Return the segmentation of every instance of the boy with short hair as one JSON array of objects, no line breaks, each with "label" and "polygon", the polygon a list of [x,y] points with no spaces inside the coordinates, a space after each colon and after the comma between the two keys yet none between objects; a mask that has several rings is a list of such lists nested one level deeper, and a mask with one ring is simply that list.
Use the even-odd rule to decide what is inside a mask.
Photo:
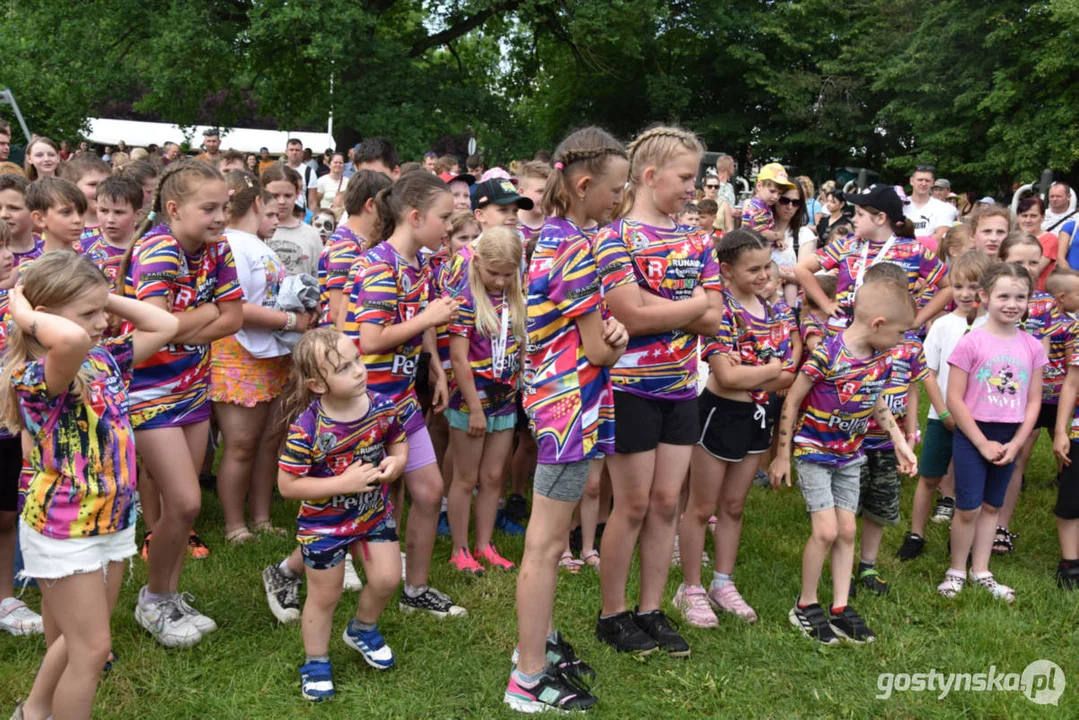
[{"label": "boy with short hair", "polygon": [[[788,618],[803,634],[824,644],[838,643],[840,636],[855,643],[872,642],[876,636],[848,603],[860,489],[861,466],[866,462],[862,446],[872,414],[894,443],[900,473],[912,473],[917,461],[882,395],[892,364],[891,349],[901,343],[916,314],[905,284],[867,270],[864,284],[857,294],[852,324],[821,342],[806,361],[790,391],[779,423],[779,446],[770,473],[774,488],[784,481],[790,486],[790,454],[792,439],[800,486],[812,521],[812,533],[803,553],[801,593]],[[830,614],[817,602],[817,588],[825,559],[832,556],[833,602]],[[795,434],[798,411],[805,402],[805,411]]]},{"label": "boy with short hair", "polygon": [[678,217],[678,224],[695,228],[699,228],[700,222],[700,213],[698,204],[695,202],[687,202]]},{"label": "boy with short hair", "polygon": [[97,187],[96,202],[102,233],[83,247],[83,253],[100,268],[114,287],[124,256],[133,241],[139,213],[142,207],[143,195],[141,186],[130,178],[114,176],[108,178]]},{"label": "boy with short hair", "polygon": [[475,216],[482,230],[503,226],[516,229],[518,221],[518,211],[523,210],[532,211],[536,206],[531,198],[523,196],[512,182],[506,179],[490,179],[475,185],[472,192],[471,205]]},{"label": "boy with short hair", "polygon": [[533,201],[533,207],[529,209],[520,208],[517,213],[517,228],[522,237],[522,241],[526,246],[538,237],[545,223],[546,218],[542,205],[542,200],[546,185],[552,169],[549,164],[536,161],[531,161],[523,165],[518,175],[518,192],[523,196]]},{"label": "boy with short hair", "polygon": [[471,175],[478,180],[483,174],[485,170],[484,158],[478,154],[468,155],[466,159],[466,170],[467,174]]},{"label": "boy with short hair", "polygon": [[715,200],[705,198],[698,201],[697,204],[699,215],[699,230],[707,234],[714,239],[717,237],[722,237],[722,232],[715,229],[715,222],[717,218],[719,209],[718,204]]},{"label": "boy with short hair", "polygon": [[25,197],[30,181],[22,175],[5,174],[0,176],[0,219],[7,223],[12,237],[9,247],[14,257],[14,261],[16,268],[22,261],[36,259],[43,251],[43,240],[34,233],[34,224]]},{"label": "boy with short hair", "polygon": [[[56,250],[74,250],[84,229],[84,219],[88,206],[86,194],[72,182],[58,177],[49,177],[29,183],[26,193],[26,201],[34,227],[42,237],[42,254]],[[25,257],[20,264],[24,268],[31,261]]]},{"label": "boy with short hair", "polygon": [[759,232],[775,246],[782,244],[784,239],[781,233],[775,231],[774,207],[782,193],[796,187],[790,180],[784,167],[778,163],[769,163],[762,168],[758,176],[753,197],[745,203],[742,219],[742,226]]},{"label": "boy with short hair", "polygon": [[107,164],[91,152],[77,154],[58,167],[57,176],[73,183],[83,192],[87,205],[83,218],[84,228],[79,240],[80,247],[85,247],[102,234],[101,223],[97,213],[96,192],[98,186],[111,175],[111,170]]}]

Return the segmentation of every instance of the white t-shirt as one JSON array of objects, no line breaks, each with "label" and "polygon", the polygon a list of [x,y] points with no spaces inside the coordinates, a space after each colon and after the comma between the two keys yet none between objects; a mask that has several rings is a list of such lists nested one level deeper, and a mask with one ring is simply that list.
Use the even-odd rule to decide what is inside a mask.
[{"label": "white t-shirt", "polygon": [[316,186],[317,180],[317,173],[308,165],[302,163],[297,167],[288,166],[300,175],[303,187],[296,200],[296,204],[305,209],[308,209],[307,200],[307,190]]},{"label": "white t-shirt", "polygon": [[348,178],[342,176],[341,180],[335,180],[328,174],[318,179],[317,184],[318,193],[322,196],[320,203],[320,209],[330,209],[335,198],[338,193],[344,193],[348,185]]},{"label": "white t-shirt", "polygon": [[924,206],[917,206],[912,202],[904,206],[904,215],[915,223],[915,235],[919,237],[933,235],[939,227],[952,227],[957,216],[957,209],[946,202],[930,197]]},{"label": "white t-shirt", "polygon": [[[244,293],[245,302],[270,308],[274,307],[282,282],[288,273],[284,265],[272,249],[256,236],[236,229],[226,229],[225,234],[235,261],[238,278]],[[289,348],[279,342],[271,330],[260,328],[241,328],[236,334],[237,341],[255,358],[272,358],[289,354]]]},{"label": "white t-shirt", "polygon": [[1042,224],[1042,230],[1052,232],[1059,234],[1066,222],[1059,222],[1064,218],[1068,217],[1069,221],[1079,216],[1079,212],[1075,214],[1073,210],[1066,210],[1062,213],[1057,213],[1050,210],[1046,209],[1045,217]]},{"label": "white t-shirt", "polygon": [[318,232],[310,225],[300,222],[297,226],[290,228],[279,226],[276,230],[274,236],[266,243],[276,254],[284,264],[290,274],[297,274],[306,273],[317,279],[318,275],[318,261],[323,245]]},{"label": "white t-shirt", "polygon": [[[965,318],[950,313],[933,321],[923,346],[927,367],[935,373],[942,396],[947,399],[947,388],[950,366],[947,361],[952,352],[960,340],[967,332],[967,323]],[[984,325],[989,317],[984,314],[975,319],[972,329]],[[929,419],[940,419],[935,408],[930,405]]]}]

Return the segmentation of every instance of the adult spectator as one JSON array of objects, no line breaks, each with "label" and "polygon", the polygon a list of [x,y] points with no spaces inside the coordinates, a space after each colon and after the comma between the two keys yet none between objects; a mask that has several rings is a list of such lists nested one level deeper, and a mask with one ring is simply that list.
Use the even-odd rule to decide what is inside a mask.
[{"label": "adult spectator", "polygon": [[11,152],[11,131],[10,126],[0,121],[0,162],[6,162],[9,160]]},{"label": "adult spectator", "polygon": [[108,145],[104,145],[103,152],[101,158],[102,160],[111,166],[112,162],[112,148]]},{"label": "adult spectator", "polygon": [[438,160],[438,154],[432,151],[429,151],[424,154],[423,165],[424,169],[432,174],[436,174],[436,167]]},{"label": "adult spectator", "polygon": [[333,153],[329,166],[330,173],[317,179],[317,206],[321,209],[332,210],[343,206],[344,194],[349,181],[344,175],[345,157],[343,153]]},{"label": "adult spectator", "polygon": [[299,139],[293,138],[286,143],[286,165],[296,172],[302,180],[302,188],[297,198],[296,205],[305,211],[318,207],[317,184],[317,178],[314,169],[304,163],[304,151],[302,143]]},{"label": "adult spectator", "polygon": [[1070,219],[1079,212],[1079,208],[1069,210],[1071,201],[1071,187],[1064,182],[1055,182],[1050,186],[1048,196],[1049,206],[1042,224],[1042,229],[1048,232],[1057,232],[1066,220]]},{"label": "adult spectator", "polygon": [[955,217],[955,208],[931,196],[931,191],[934,180],[934,167],[927,165],[918,165],[910,177],[911,189],[910,202],[904,208],[904,215],[913,222],[916,237],[933,236],[938,241],[943,238],[949,228],[953,225]]},{"label": "adult spectator", "polygon": [[68,141],[64,140],[65,141],[61,141],[58,152],[59,160],[64,161],[68,160],[72,155],[72,150],[70,145]]},{"label": "adult spectator", "polygon": [[813,227],[805,224],[805,215],[802,211],[810,195],[802,182],[802,178],[795,178],[794,183],[795,187],[785,189],[776,204],[774,214],[776,231],[783,234],[785,247],[784,252],[788,254],[792,265],[806,257],[815,253],[817,237]]},{"label": "adult spectator", "polygon": [[271,156],[267,147],[261,147],[258,160],[258,173],[259,175],[267,169],[277,163]]},{"label": "adult spectator", "polygon": [[949,201],[949,196],[954,195],[951,190],[951,184],[949,180],[943,178],[939,178],[934,181],[931,190],[931,194],[933,198],[941,201],[954,208],[949,225],[954,226],[958,219],[958,209],[957,204]]},{"label": "adult spectator", "polygon": [[801,186],[804,191],[804,215],[802,225],[811,228],[815,228],[820,218],[825,212],[823,205],[816,195],[816,189],[812,180],[807,176],[799,176],[794,179],[796,183]]},{"label": "adult spectator", "polygon": [[318,167],[318,160],[314,157],[313,152],[308,146],[303,149],[303,163],[308,166],[317,173]]},{"label": "adult spectator", "polygon": [[[316,173],[320,178],[326,175],[330,172],[329,164],[333,156],[334,150],[328,148],[316,158]],[[345,166],[347,166],[350,160],[346,158]]]},{"label": "adult spectator", "polygon": [[180,158],[180,148],[177,143],[169,141],[164,144],[163,149],[163,164],[167,165],[175,161]]},{"label": "adult spectator", "polygon": [[435,174],[440,175],[447,172],[452,175],[456,175],[460,174],[458,159],[452,155],[445,155],[437,158],[436,165]]},{"label": "adult spectator", "polygon": [[833,181],[828,181],[822,185],[823,206],[825,213],[818,222],[816,227],[818,242],[818,249],[826,245],[833,231],[838,227],[843,226],[852,231],[851,215],[846,203],[843,198],[841,192],[837,191]]},{"label": "adult spectator", "polygon": [[245,157],[245,169],[257,176],[260,174],[259,161],[259,156],[253,153],[247,153]]},{"label": "adult spectator", "polygon": [[[198,155],[196,159],[215,165],[220,162],[222,156],[220,150],[221,143],[219,130],[215,128],[208,128],[203,133],[203,144],[204,152]],[[242,165],[239,169],[243,170]]]},{"label": "adult spectator", "polygon": [[1039,265],[1035,286],[1037,290],[1045,291],[1045,280],[1056,266],[1059,259],[1064,266],[1069,264],[1063,260],[1067,255],[1067,245],[1060,245],[1056,233],[1041,231],[1041,224],[1044,218],[1044,205],[1042,199],[1036,195],[1026,197],[1019,201],[1016,208],[1016,222],[1020,230],[1037,238],[1039,243],[1042,247],[1042,258]]},{"label": "adult spectator", "polygon": [[89,143],[86,141],[80,141],[77,151],[74,154],[90,153]]},{"label": "adult spectator", "polygon": [[720,153],[715,162],[716,178],[719,184],[714,198],[719,205],[719,214],[716,219],[722,219],[722,229],[726,232],[734,229],[733,221],[734,209],[737,204],[737,199],[733,186],[730,181],[735,171],[735,163],[733,157],[725,153]]}]

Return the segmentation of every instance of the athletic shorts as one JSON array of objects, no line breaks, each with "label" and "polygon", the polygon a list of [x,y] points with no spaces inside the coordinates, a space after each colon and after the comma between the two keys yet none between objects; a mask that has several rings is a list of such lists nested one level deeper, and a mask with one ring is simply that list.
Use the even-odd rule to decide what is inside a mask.
[{"label": "athletic shorts", "polygon": [[894,526],[899,524],[901,483],[897,471],[897,460],[893,449],[886,450],[866,450],[866,463],[861,467],[860,490],[860,514],[882,525]]},{"label": "athletic shorts", "polygon": [[921,448],[921,456],[919,466],[919,471],[922,476],[929,478],[941,478],[946,475],[952,459],[952,453],[954,440],[952,432],[947,429],[943,422],[937,419],[929,419],[927,425]]},{"label": "athletic shorts", "polygon": [[798,483],[806,503],[807,511],[811,513],[837,508],[856,514],[858,510],[861,480],[861,468],[866,462],[865,455],[845,465],[836,467],[807,462],[794,458],[794,466],[798,476]]},{"label": "athletic shorts", "polygon": [[1054,513],[1059,519],[1070,520],[1079,519],[1079,441],[1072,440],[1069,455],[1072,460],[1071,464],[1063,468],[1059,476],[1058,495]]},{"label": "athletic shorts", "polygon": [[1055,430],[1056,418],[1057,414],[1058,404],[1054,403],[1051,404],[1043,402],[1040,408],[1039,414],[1035,424],[1035,438],[1037,429],[1043,428],[1048,430],[1051,438]]},{"label": "athletic shorts", "polygon": [[18,512],[20,476],[22,471],[22,455],[21,440],[17,437],[13,438],[3,437],[0,441],[0,512]]},{"label": "athletic shorts", "polygon": [[[517,421],[516,412],[490,416],[486,416],[486,432],[490,433],[513,429]],[[470,414],[462,411],[447,408],[444,412],[450,427],[465,432],[469,429]]]},{"label": "athletic shorts", "polygon": [[[958,428],[954,434],[953,450],[956,499],[956,508],[960,510],[976,510],[984,503],[997,508],[1002,507],[1014,466],[1014,461],[1005,466],[998,466],[987,461],[969,439]],[[1010,441],[1019,427],[1018,423],[993,423],[976,421],[977,426],[988,440],[1003,444]]]},{"label": "athletic shorts", "polygon": [[348,549],[356,543],[395,542],[399,540],[396,523],[391,511],[386,513],[382,520],[368,532],[358,536],[326,536],[308,544],[300,544],[304,565],[315,570],[323,570],[333,568],[342,562]]},{"label": "athletic shorts", "polygon": [[752,402],[741,402],[720,397],[705,389],[698,399],[699,422],[701,429],[698,444],[713,457],[729,462],[738,462],[747,456],[766,452],[770,446],[771,434],[765,407]]},{"label": "athletic shorts", "polygon": [[628,392],[615,390],[614,394],[615,416],[615,453],[630,454],[655,450],[659,443],[674,445],[693,445],[698,442],[700,435],[698,423],[697,398],[682,400],[663,400],[640,397]]},{"label": "athletic shorts", "polygon": [[534,474],[533,488],[534,493],[555,500],[575,503],[579,501],[587,482],[590,465],[592,461],[588,459],[569,463],[555,464],[537,464]]},{"label": "athletic shorts", "polygon": [[408,456],[404,473],[408,473],[437,462],[436,456],[428,430],[425,425],[421,425],[414,431],[407,434],[408,450]]}]

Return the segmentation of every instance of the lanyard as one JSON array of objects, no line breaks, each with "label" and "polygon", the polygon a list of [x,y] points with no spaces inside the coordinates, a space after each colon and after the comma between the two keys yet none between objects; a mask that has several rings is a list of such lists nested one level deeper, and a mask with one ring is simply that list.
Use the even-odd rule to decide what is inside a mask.
[{"label": "lanyard", "polygon": [[491,337],[492,362],[493,376],[496,381],[501,380],[506,363],[506,352],[508,341],[509,317],[508,304],[503,291],[501,310],[500,333],[498,338]]},{"label": "lanyard", "polygon": [[894,233],[886,242],[873,260],[867,263],[869,244],[868,240],[864,242],[861,252],[861,264],[855,279],[854,294],[860,288],[864,280],[864,275],[869,266],[880,262],[886,255],[895,243],[897,239]]}]

